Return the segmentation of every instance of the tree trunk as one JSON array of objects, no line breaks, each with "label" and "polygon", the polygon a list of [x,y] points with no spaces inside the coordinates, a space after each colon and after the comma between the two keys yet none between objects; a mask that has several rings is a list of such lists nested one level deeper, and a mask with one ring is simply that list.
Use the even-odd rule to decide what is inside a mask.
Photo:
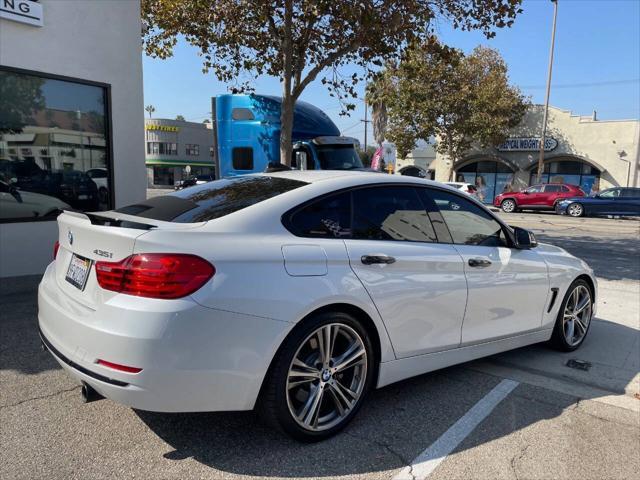
[{"label": "tree trunk", "polygon": [[293,113],[295,101],[292,97],[290,92],[283,91],[283,95],[281,113],[280,119],[281,123],[280,142],[280,162],[285,165],[290,166],[292,158],[292,140],[293,118]]}]

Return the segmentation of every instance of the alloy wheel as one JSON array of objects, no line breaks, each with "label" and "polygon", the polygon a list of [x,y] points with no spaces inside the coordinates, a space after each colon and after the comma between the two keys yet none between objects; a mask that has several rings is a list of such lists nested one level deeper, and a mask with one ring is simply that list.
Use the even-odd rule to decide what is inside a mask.
[{"label": "alloy wheel", "polygon": [[566,303],[563,315],[563,330],[566,342],[569,346],[573,347],[582,342],[588,330],[592,314],[592,303],[591,294],[588,288],[583,285],[577,285],[571,293]]},{"label": "alloy wheel", "polygon": [[583,213],[583,208],[581,204],[577,203],[573,203],[568,206],[567,211],[568,212],[570,216],[576,217],[580,217]]},{"label": "alloy wheel", "polygon": [[331,323],[318,328],[304,340],[294,356],[289,368],[286,385],[286,395],[289,411],[295,421],[305,429],[315,431],[328,430],[347,418],[362,396],[367,379],[367,353],[363,340],[353,328],[341,323]]},{"label": "alloy wheel", "polygon": [[503,201],[501,206],[503,211],[507,213],[512,213],[515,209],[515,202],[512,200],[506,200],[504,201]]}]

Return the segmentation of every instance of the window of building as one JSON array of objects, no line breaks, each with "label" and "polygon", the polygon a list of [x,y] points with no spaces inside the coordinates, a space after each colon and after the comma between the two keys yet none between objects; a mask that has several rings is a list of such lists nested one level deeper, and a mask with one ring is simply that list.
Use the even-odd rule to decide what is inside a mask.
[{"label": "window of building", "polygon": [[357,189],[353,190],[353,213],[352,238],[356,239],[409,241],[420,242],[437,242],[436,236],[424,206],[415,188],[403,186],[387,186]]},{"label": "window of building", "polygon": [[255,118],[253,113],[250,109],[246,108],[234,108],[232,111],[232,119],[235,120],[254,120]]},{"label": "window of building", "polygon": [[253,170],[254,166],[253,159],[253,149],[250,147],[234,147],[232,153],[232,164],[234,170]]},{"label": "window of building", "polygon": [[457,170],[456,175],[456,182],[460,182],[469,183],[476,186],[478,199],[484,203],[492,204],[496,195],[511,190],[514,182],[514,172],[510,167],[502,162],[499,162],[486,160],[470,163]]},{"label": "window of building", "polygon": [[502,227],[494,218],[480,207],[460,196],[436,189],[430,189],[429,195],[438,207],[451,234],[454,244],[489,246],[507,246],[507,244]]},{"label": "window of building", "polygon": [[199,156],[199,150],[200,152],[199,145],[197,144],[187,144],[185,145],[186,151],[186,155],[191,156]]},{"label": "window of building", "polygon": [[350,237],[351,233],[350,225],[351,199],[349,191],[325,197],[311,203],[295,212],[290,216],[289,220],[285,222],[288,229],[297,236],[320,238],[346,238]]},{"label": "window of building", "polygon": [[[105,210],[111,208],[110,187],[112,174],[109,148],[108,111],[109,100],[107,87],[88,82],[62,79],[0,67],[0,143],[3,153],[0,157],[0,180],[9,194],[0,196],[0,222],[20,221],[40,219],[54,219],[63,209],[88,210]],[[98,168],[105,172],[105,177],[95,182],[86,172]],[[101,196],[98,192],[100,186],[104,189]]]},{"label": "window of building", "polygon": [[[559,160],[545,163],[540,183],[561,183],[579,186],[582,190],[588,194],[598,193],[599,187],[600,172],[595,168],[585,162],[577,160]],[[537,183],[537,166],[531,170],[530,179],[530,184]]]},{"label": "window of building", "polygon": [[169,167],[153,166],[153,181],[154,185],[174,186],[175,178],[174,171],[174,167]]},{"label": "window of building", "polygon": [[177,143],[167,142],[147,142],[147,153],[155,155],[177,155],[178,151],[178,147]]}]

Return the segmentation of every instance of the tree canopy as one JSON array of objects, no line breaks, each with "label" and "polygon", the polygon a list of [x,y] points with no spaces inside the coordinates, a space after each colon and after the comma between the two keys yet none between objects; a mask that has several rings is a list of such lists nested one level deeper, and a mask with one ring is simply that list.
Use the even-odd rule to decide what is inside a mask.
[{"label": "tree canopy", "polygon": [[489,147],[502,143],[507,136],[509,130],[520,122],[530,103],[517,87],[509,84],[506,64],[498,52],[490,48],[479,46],[468,56],[459,50],[446,47],[432,37],[427,41],[412,46],[406,50],[400,62],[396,64],[390,64],[382,71],[378,72],[367,88],[367,101],[375,107],[384,109],[387,120],[385,125],[381,125],[384,137],[395,144],[399,155],[403,158],[412,150],[419,139],[428,140],[436,137],[436,151],[447,155],[453,161],[459,159],[474,145]]},{"label": "tree canopy", "polygon": [[[428,0],[363,0],[359,1],[343,0],[142,0],[143,37],[146,54],[163,59],[170,57],[179,37],[198,48],[203,60],[203,72],[212,71],[221,80],[241,90],[253,87],[252,79],[259,75],[268,75],[278,78],[282,84],[281,135],[281,161],[289,165],[291,157],[291,134],[294,104],[306,87],[318,77],[342,103],[345,111],[356,108],[350,99],[356,96],[356,84],[374,68],[378,68],[387,60],[398,57],[406,45],[427,38],[437,18],[463,30],[480,30],[488,37],[494,36],[496,28],[510,26],[519,12],[521,0]],[[357,66],[361,74],[341,75],[341,67],[348,64]]]}]

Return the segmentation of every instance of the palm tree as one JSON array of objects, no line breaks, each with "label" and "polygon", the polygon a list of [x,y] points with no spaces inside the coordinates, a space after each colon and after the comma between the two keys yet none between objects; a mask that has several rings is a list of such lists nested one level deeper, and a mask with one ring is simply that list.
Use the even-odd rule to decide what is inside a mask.
[{"label": "palm tree", "polygon": [[152,112],[153,114],[156,110],[154,106],[152,105],[148,105],[145,107],[145,111],[147,111],[149,115],[149,118],[152,118]]}]

